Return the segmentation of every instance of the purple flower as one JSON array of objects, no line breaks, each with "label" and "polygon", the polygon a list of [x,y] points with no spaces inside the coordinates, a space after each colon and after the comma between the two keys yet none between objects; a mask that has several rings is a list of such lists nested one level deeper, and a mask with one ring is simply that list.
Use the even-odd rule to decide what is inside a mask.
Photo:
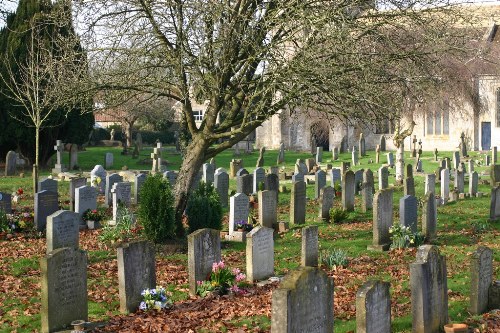
[{"label": "purple flower", "polygon": [[140,303],[139,309],[141,310],[145,310],[147,309],[147,305],[144,301]]}]

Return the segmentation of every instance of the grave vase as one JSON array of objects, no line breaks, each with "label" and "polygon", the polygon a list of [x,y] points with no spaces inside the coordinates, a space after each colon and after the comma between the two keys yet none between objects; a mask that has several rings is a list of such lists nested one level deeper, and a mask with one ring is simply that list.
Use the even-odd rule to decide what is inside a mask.
[{"label": "grave vase", "polygon": [[445,333],[464,333],[468,332],[468,326],[465,324],[446,324],[448,325],[444,325],[444,329]]}]

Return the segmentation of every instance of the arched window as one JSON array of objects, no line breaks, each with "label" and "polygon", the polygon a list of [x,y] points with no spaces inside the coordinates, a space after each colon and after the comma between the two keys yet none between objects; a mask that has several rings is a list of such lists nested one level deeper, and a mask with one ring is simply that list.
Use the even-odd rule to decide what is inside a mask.
[{"label": "arched window", "polygon": [[449,135],[449,100],[445,99],[440,103],[432,103],[429,107],[426,113],[426,135]]}]

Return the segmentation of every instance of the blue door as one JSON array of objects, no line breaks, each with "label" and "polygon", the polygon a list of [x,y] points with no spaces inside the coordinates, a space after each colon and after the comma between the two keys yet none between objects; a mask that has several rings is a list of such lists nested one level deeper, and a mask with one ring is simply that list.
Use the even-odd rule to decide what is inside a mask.
[{"label": "blue door", "polygon": [[481,140],[482,150],[485,151],[490,150],[491,146],[491,122],[482,122],[481,125]]}]

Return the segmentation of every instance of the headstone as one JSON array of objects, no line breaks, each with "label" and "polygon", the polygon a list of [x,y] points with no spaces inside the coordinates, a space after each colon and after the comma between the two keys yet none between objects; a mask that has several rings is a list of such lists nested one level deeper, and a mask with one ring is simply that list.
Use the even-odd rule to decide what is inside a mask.
[{"label": "headstone", "polygon": [[259,157],[257,161],[256,167],[263,167],[264,165],[264,159],[265,147],[262,147],[260,148]]},{"label": "headstone", "polygon": [[308,168],[303,159],[297,159],[296,161],[295,168],[295,172],[293,173],[297,174],[300,173],[304,174],[308,174]]},{"label": "headstone", "polygon": [[107,152],[105,155],[105,160],[104,167],[107,169],[109,169],[113,167],[114,163],[114,157],[113,153]]},{"label": "headstone", "polygon": [[413,168],[411,164],[406,164],[405,169],[406,167],[406,171],[405,171],[407,179],[408,178],[413,178],[413,171],[412,167]]},{"label": "headstone", "polygon": [[274,242],[273,238],[274,230],[271,228],[263,227],[259,226],[259,227],[254,228],[247,234],[246,253],[246,265],[247,281],[251,283],[255,281],[264,280],[270,277],[274,274]]},{"label": "headstone", "polygon": [[278,176],[279,178],[279,166],[271,166],[269,169],[269,173],[272,174],[274,174]]},{"label": "headstone", "polygon": [[326,173],[322,170],[320,170],[316,172],[315,177],[315,199],[319,199],[321,189],[326,186]]},{"label": "headstone", "polygon": [[138,308],[143,298],[141,292],[146,289],[156,288],[156,281],[155,250],[154,245],[146,241],[134,241],[123,245],[117,248],[118,278],[119,286],[120,312],[125,313],[135,312]]},{"label": "headstone", "polygon": [[47,253],[57,249],[66,247],[71,248],[78,249],[79,245],[79,224],[80,218],[78,214],[70,211],[60,210],[47,217],[47,230],[46,234],[47,242]]},{"label": "headstone", "polygon": [[332,168],[330,171],[330,175],[331,185],[333,188],[336,183],[340,184],[341,180],[341,170],[337,168]]},{"label": "headstone", "polygon": [[491,165],[490,168],[490,185],[493,187],[498,185],[499,182],[500,184],[500,165]]},{"label": "headstone", "polygon": [[12,210],[12,206],[11,195],[7,193],[1,192],[0,193],[0,210],[3,210],[5,213],[10,214],[11,214]]},{"label": "headstone", "polygon": [[394,154],[391,152],[390,152],[386,154],[387,158],[387,162],[388,166],[392,168],[393,166],[394,168]]},{"label": "headstone", "polygon": [[305,181],[304,180],[304,174],[300,173],[294,173],[292,176],[292,183],[295,182]]},{"label": "headstone", "polygon": [[425,177],[425,183],[424,194],[426,194],[430,192],[435,193],[436,174],[426,174]]},{"label": "headstone", "polygon": [[379,190],[385,189],[388,188],[389,184],[388,183],[389,172],[387,167],[383,166],[379,168],[378,173],[378,180]]},{"label": "headstone", "polygon": [[233,159],[230,163],[230,171],[229,173],[231,178],[232,178],[236,177],[236,173],[242,168],[243,168],[243,161],[240,159]]},{"label": "headstone", "polygon": [[386,140],[384,135],[383,134],[380,138],[380,144],[379,142],[380,150],[382,151],[386,151]]},{"label": "headstone", "polygon": [[116,173],[112,174],[108,175],[107,174],[106,179],[105,202],[107,206],[110,206],[112,203],[111,189],[112,189],[114,184],[119,182],[123,182],[123,177]]},{"label": "headstone", "polygon": [[204,163],[203,166],[203,180],[206,184],[213,183],[214,181],[214,177],[215,169],[212,164],[208,163]]},{"label": "headstone", "polygon": [[491,192],[490,213],[490,219],[493,220],[500,218],[500,187],[498,186],[493,188],[492,188]]},{"label": "headstone", "polygon": [[78,145],[76,144],[71,144],[70,148],[69,157],[70,164],[69,165],[70,170],[74,170],[77,166],[78,168]]},{"label": "headstone", "polygon": [[305,266],[318,267],[318,254],[319,250],[318,235],[318,226],[308,226],[301,229],[302,236],[301,259],[301,265]]},{"label": "headstone", "polygon": [[333,299],[334,287],[333,279],[329,277],[324,271],[319,268],[306,266],[308,267],[302,267],[289,273],[280,284],[278,288],[273,291],[272,296],[271,332],[276,333],[306,332],[323,333],[333,333],[334,315],[333,311],[334,305]]},{"label": "headstone", "polygon": [[306,208],[306,183],[303,181],[297,181],[292,183],[291,195],[290,204],[290,224],[305,224]]},{"label": "headstone", "polygon": [[47,178],[38,182],[38,190],[39,192],[44,191],[44,190],[53,192],[58,193],[58,181],[57,181],[53,179]]},{"label": "headstone", "polygon": [[222,170],[217,169],[216,173],[214,175],[214,186],[219,196],[222,207],[227,207],[228,205],[228,201],[229,181],[229,177],[228,173]]},{"label": "headstone", "polygon": [[485,155],[485,166],[490,166],[491,164],[491,156],[489,155]]},{"label": "headstone", "polygon": [[343,178],[343,176],[350,168],[350,162],[341,162],[341,178]]},{"label": "headstone", "polygon": [[113,184],[111,191],[112,197],[113,217],[113,221],[116,221],[120,218],[119,213],[120,204],[126,207],[130,207],[131,195],[131,183],[127,182],[118,182]]},{"label": "headstone", "polygon": [[66,167],[62,164],[62,156],[64,149],[64,145],[61,140],[56,140],[56,146],[55,144],[54,149],[56,152],[56,163],[54,169],[52,169],[52,174],[58,175],[56,174],[58,174],[66,171]]},{"label": "headstone", "polygon": [[474,160],[470,159],[468,162],[468,169],[469,173],[472,173],[474,170]]},{"label": "headstone", "polygon": [[134,202],[135,204],[139,204],[140,202],[140,195],[141,189],[145,182],[147,178],[147,175],[142,173],[138,173],[140,174],[135,175],[134,184]]},{"label": "headstone", "polygon": [[355,166],[359,165],[359,153],[354,146],[351,154],[352,156],[352,165]]},{"label": "headstone", "polygon": [[368,281],[356,292],[356,332],[359,333],[387,333],[391,332],[391,306],[389,288],[390,290],[390,283],[381,281]]},{"label": "headstone", "polygon": [[212,166],[213,171],[214,169],[214,173],[217,172],[217,168],[215,159],[213,158],[211,158],[209,162],[209,164],[213,165]]},{"label": "headstone", "polygon": [[362,196],[362,211],[365,212],[372,209],[373,207],[373,189],[374,191],[373,175],[372,170],[368,169],[363,172]]},{"label": "headstone", "polygon": [[444,158],[440,161],[440,167],[443,169],[448,168],[447,164],[447,160],[448,159]]},{"label": "headstone", "polygon": [[[84,186],[78,187],[75,191],[75,212],[79,214],[80,218],[82,217],[86,210],[97,210],[97,191],[95,187],[84,185]],[[85,224],[85,221],[81,221],[81,224]]]},{"label": "headstone", "polygon": [[334,161],[338,160],[339,154],[339,152],[338,147],[334,147],[332,153],[332,157]]},{"label": "headstone", "polygon": [[5,176],[15,176],[17,171],[16,169],[17,165],[16,161],[17,159],[17,154],[13,151],[9,151],[6,156],[5,172]]},{"label": "headstone", "polygon": [[236,172],[236,177],[245,175],[249,175],[249,173],[246,169],[242,168],[240,169]]},{"label": "headstone", "polygon": [[497,162],[497,147],[495,146],[491,148],[492,152],[492,156],[491,159],[493,164],[496,164]]},{"label": "headstone", "polygon": [[469,192],[471,196],[475,196],[478,191],[478,179],[479,181],[478,173],[475,171],[469,174]]},{"label": "headstone", "polygon": [[450,161],[450,159],[451,158],[447,157],[445,159],[445,168],[448,168],[446,169],[451,170],[452,168]]},{"label": "headstone", "polygon": [[258,199],[259,205],[258,207],[259,221],[261,225],[268,228],[272,228],[277,222],[277,207],[276,194],[274,191],[270,191],[264,190],[266,191],[258,191]]},{"label": "headstone", "polygon": [[75,194],[76,188],[87,185],[87,179],[83,177],[78,177],[80,178],[71,178],[69,182],[69,186],[70,204],[70,210],[75,211]]},{"label": "headstone", "polygon": [[58,195],[56,192],[46,191],[36,192],[34,198],[34,223],[38,231],[44,231],[46,227],[47,217],[55,212],[59,210]]},{"label": "headstone", "polygon": [[172,187],[175,186],[178,173],[175,171],[168,170],[163,173],[163,177],[166,178]]},{"label": "headstone", "polygon": [[360,156],[365,156],[366,154],[366,148],[365,139],[363,135],[363,133],[361,133],[360,136],[358,144],[359,144],[359,152]]},{"label": "headstone", "polygon": [[412,232],[415,233],[417,232],[417,218],[418,206],[417,197],[410,195],[405,195],[400,199],[399,204],[399,209],[400,223],[402,226],[409,227]]},{"label": "headstone", "polygon": [[411,178],[407,177],[404,180],[404,195],[408,195],[415,196],[415,190],[414,179],[412,176]]},{"label": "headstone", "polygon": [[96,165],[91,172],[91,185],[97,188],[99,193],[105,193],[106,185],[106,178],[107,174],[105,169],[100,165]]},{"label": "headstone", "polygon": [[279,185],[279,176],[273,173],[270,173],[265,176],[264,186],[265,190],[272,191],[274,191],[276,194],[276,200],[278,200],[279,190],[280,186]]},{"label": "headstone", "polygon": [[362,188],[363,179],[363,175],[364,169],[360,169],[355,172],[355,194],[358,195],[360,194],[361,186]]},{"label": "headstone", "polygon": [[385,251],[389,249],[391,243],[389,229],[393,224],[393,193],[392,189],[385,189],[377,192],[374,197],[373,218],[373,240],[372,245],[368,246],[368,250]]},{"label": "headstone", "polygon": [[278,165],[284,163],[285,161],[285,149],[284,144],[282,141],[280,144],[279,155],[278,153],[277,163]]},{"label": "headstone", "polygon": [[221,251],[220,234],[219,230],[204,228],[205,229],[200,229],[188,235],[188,271],[189,291],[191,295],[196,295],[196,291],[197,281],[204,281],[211,272],[213,263],[221,261]]},{"label": "headstone", "polygon": [[425,237],[427,241],[431,242],[436,239],[437,235],[437,216],[436,201],[435,197],[434,192],[428,191],[425,195],[422,212],[422,232]]},{"label": "headstone", "polygon": [[449,170],[447,169],[443,169],[441,172],[441,198],[444,205],[448,200],[449,198]]},{"label": "headstone", "polygon": [[454,186],[458,191],[458,193],[464,193],[464,172],[463,172],[458,169],[455,172]]},{"label": "headstone", "polygon": [[349,211],[354,211],[354,207],[355,185],[355,176],[353,172],[349,170],[344,175],[342,181],[342,205],[344,210]]},{"label": "headstone", "polygon": [[323,147],[317,147],[316,150],[316,164],[322,163],[323,151]]},{"label": "headstone", "polygon": [[88,321],[87,282],[87,255],[85,251],[72,248],[60,248],[49,253],[40,260],[41,276],[42,301],[41,308],[41,328],[42,332],[55,332],[63,329],[69,327],[72,321],[77,320]]},{"label": "headstone", "polygon": [[456,152],[453,152],[453,167],[454,169],[458,169],[460,164],[460,153],[458,151],[454,151]]},{"label": "headstone", "polygon": [[378,165],[380,162],[380,154],[381,148],[380,150],[380,145],[377,145],[376,148],[376,159],[375,161]]},{"label": "headstone", "polygon": [[251,193],[257,193],[260,189],[259,190],[259,185],[262,183],[264,186],[264,183],[266,175],[265,169],[261,167],[257,167],[254,171],[253,176],[253,192]]},{"label": "headstone", "polygon": [[412,323],[412,332],[417,333],[440,332],[445,324],[448,324],[448,297],[446,260],[440,253],[437,246],[427,245],[423,245],[418,248],[415,262],[410,264],[410,283],[411,289]]},{"label": "headstone", "polygon": [[253,175],[245,174],[241,175],[243,176],[237,176],[237,180],[236,178],[237,184],[237,193],[243,193],[247,195],[251,195],[253,192]]},{"label": "headstone", "polygon": [[239,222],[248,220],[249,210],[249,199],[246,194],[241,193],[237,193],[230,198],[229,226],[229,233],[232,234],[236,229],[235,225]]},{"label": "headstone", "polygon": [[329,186],[327,186],[321,189],[320,198],[320,212],[319,217],[323,219],[324,221],[328,222],[330,219],[330,210],[333,206],[333,202],[335,195],[334,189]]},{"label": "headstone", "polygon": [[488,311],[488,295],[490,287],[492,283],[493,271],[493,251],[487,247],[481,246],[472,254],[471,265],[471,277],[470,300],[470,305],[469,310],[471,314],[478,315],[482,314]]},{"label": "headstone", "polygon": [[311,173],[316,165],[315,159],[311,158],[305,160],[305,164],[307,168],[307,170],[306,174],[307,174]]}]

